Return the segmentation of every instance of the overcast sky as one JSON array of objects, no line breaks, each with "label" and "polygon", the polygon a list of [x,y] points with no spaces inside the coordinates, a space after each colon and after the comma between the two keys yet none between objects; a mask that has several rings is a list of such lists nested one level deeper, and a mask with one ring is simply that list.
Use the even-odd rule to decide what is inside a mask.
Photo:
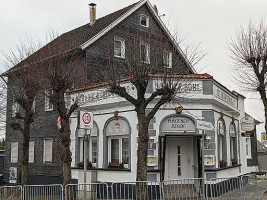
[{"label": "overcast sky", "polygon": [[[252,99],[256,96],[241,92],[235,84],[231,81],[231,69],[232,65],[227,48],[227,44],[240,26],[248,24],[250,19],[257,21],[261,18],[265,18],[267,7],[267,0],[150,0],[151,4],[156,4],[160,14],[166,14],[162,18],[165,23],[169,24],[168,27],[175,31],[177,27],[185,33],[189,41],[201,42],[202,48],[209,52],[202,64],[197,70],[203,69],[199,73],[208,73],[213,76],[216,80],[227,87],[231,90],[235,90],[247,96],[246,103],[246,111],[254,117],[262,121],[263,117],[262,104],[258,101]],[[97,18],[101,17],[136,2],[136,0],[53,0],[0,0],[0,51],[5,52],[22,38],[26,37],[45,39],[45,32],[49,29],[57,30],[60,34],[85,24],[89,22],[89,11],[88,4],[92,2],[97,4]]]}]

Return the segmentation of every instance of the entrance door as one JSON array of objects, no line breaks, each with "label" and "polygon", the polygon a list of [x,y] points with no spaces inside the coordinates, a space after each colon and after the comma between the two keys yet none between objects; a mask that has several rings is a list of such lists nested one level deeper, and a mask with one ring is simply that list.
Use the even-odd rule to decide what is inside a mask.
[{"label": "entrance door", "polygon": [[168,138],[167,140],[166,165],[166,171],[165,171],[167,176],[165,176],[167,180],[176,179],[193,178],[194,176],[194,170],[193,165],[194,167],[193,150],[193,143],[192,138]]}]

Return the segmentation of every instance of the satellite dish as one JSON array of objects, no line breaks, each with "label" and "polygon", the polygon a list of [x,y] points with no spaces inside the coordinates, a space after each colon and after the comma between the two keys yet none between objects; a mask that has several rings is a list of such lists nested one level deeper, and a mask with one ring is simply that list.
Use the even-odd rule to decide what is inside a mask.
[{"label": "satellite dish", "polygon": [[156,5],[154,5],[154,10],[157,14],[158,16],[158,10]]}]

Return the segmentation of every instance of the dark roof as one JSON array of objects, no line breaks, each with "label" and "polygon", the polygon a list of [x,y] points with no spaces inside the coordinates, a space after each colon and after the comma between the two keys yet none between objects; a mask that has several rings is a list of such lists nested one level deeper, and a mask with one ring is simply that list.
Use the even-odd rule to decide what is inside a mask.
[{"label": "dark roof", "polygon": [[261,153],[266,152],[267,152],[267,148],[263,145],[265,144],[263,144],[259,141],[257,139],[257,152],[263,152]]},{"label": "dark roof", "polygon": [[109,25],[136,5],[137,3],[131,5],[115,12],[103,17],[96,20],[95,24],[90,27],[90,23],[86,24],[68,32],[64,33],[49,43],[33,54],[20,63],[15,66],[3,74],[5,74],[18,68],[23,66],[28,65],[41,60],[66,52],[74,50],[78,48],[87,41],[107,27]]}]

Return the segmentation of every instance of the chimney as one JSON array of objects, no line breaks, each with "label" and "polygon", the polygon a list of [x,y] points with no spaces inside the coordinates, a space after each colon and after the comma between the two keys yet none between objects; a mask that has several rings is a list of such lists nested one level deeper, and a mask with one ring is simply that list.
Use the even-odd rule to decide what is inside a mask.
[{"label": "chimney", "polygon": [[95,3],[91,3],[89,4],[90,14],[90,25],[93,25],[95,23],[96,19],[96,4]]}]

